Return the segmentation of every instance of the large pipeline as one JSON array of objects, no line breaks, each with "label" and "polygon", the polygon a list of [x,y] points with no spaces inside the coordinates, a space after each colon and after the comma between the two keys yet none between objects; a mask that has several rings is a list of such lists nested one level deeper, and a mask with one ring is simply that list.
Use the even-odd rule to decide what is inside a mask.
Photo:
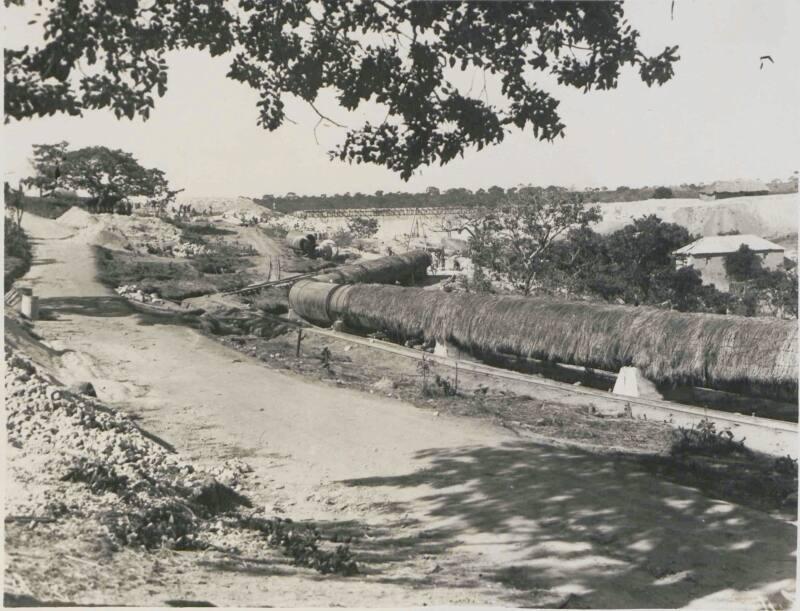
[{"label": "large pipeline", "polygon": [[318,282],[341,284],[368,283],[391,284],[399,283],[404,284],[409,283],[413,284],[426,276],[427,270],[432,261],[430,254],[423,250],[415,250],[404,254],[388,256],[368,261],[342,266],[315,277]]},{"label": "large pipeline", "polygon": [[316,324],[328,326],[339,319],[354,330],[387,332],[398,338],[419,337],[451,342],[475,354],[501,353],[611,371],[631,365],[641,368],[652,381],[679,383],[789,400],[797,397],[797,321],[686,313],[651,308],[515,297],[449,293],[412,288],[378,285],[343,285],[304,280],[293,285],[288,298],[294,313]]}]

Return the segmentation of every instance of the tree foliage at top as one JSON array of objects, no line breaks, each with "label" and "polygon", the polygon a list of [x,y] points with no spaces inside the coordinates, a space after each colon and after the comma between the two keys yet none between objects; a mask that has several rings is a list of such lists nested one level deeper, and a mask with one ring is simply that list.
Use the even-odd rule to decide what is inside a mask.
[{"label": "tree foliage at top", "polygon": [[[626,20],[621,2],[475,2],[290,0],[286,2],[206,0],[98,0],[89,3],[76,0],[42,0],[44,43],[40,46],[5,50],[5,109],[7,117],[18,119],[62,113],[79,115],[86,109],[109,108],[119,117],[149,117],[156,96],[163,96],[168,88],[166,52],[179,49],[201,49],[231,58],[228,76],[258,91],[259,124],[272,131],[288,120],[284,109],[289,96],[309,103],[321,119],[327,118],[317,107],[319,93],[331,89],[344,109],[357,110],[367,101],[381,104],[386,113],[384,121],[348,127],[343,141],[330,155],[349,162],[379,164],[408,179],[420,165],[445,164],[472,147],[479,149],[502,141],[512,129],[524,130],[547,142],[563,135],[565,127],[558,112],[559,101],[537,83],[537,77],[550,74],[560,85],[585,91],[616,88],[622,68],[633,67],[648,86],[670,80],[677,57],[677,46],[649,56],[640,49],[639,34]],[[490,103],[485,84],[487,72],[498,80],[502,96]],[[466,88],[457,81],[471,79],[485,85]],[[6,4],[24,4],[24,0],[6,0]]]}]

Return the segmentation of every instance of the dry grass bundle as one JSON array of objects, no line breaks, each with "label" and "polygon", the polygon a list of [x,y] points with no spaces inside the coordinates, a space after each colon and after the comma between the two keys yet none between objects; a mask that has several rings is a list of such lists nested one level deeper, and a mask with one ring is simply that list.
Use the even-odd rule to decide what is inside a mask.
[{"label": "dry grass bundle", "polygon": [[369,261],[344,266],[316,278],[320,282],[340,284],[371,283],[378,283],[389,284],[397,282],[405,283],[424,278],[431,263],[431,257],[426,251],[418,250],[399,255],[395,255]]},{"label": "dry grass bundle", "polygon": [[781,395],[797,396],[797,321],[704,314],[689,314],[644,307],[621,306],[537,298],[441,293],[412,288],[361,285],[348,287],[329,299],[326,292],[315,313],[317,322],[330,322],[341,317],[349,326],[369,330],[381,330],[400,337],[420,336],[449,341],[473,352],[497,352],[612,371],[624,366],[638,366],[652,381],[699,385],[712,388],[738,388],[744,390],[779,388]]}]

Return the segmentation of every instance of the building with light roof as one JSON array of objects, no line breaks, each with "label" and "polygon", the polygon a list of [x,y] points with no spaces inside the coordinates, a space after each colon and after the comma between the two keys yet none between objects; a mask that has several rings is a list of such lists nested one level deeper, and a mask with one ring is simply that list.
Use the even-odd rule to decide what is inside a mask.
[{"label": "building with light roof", "polygon": [[730,284],[725,268],[725,256],[734,253],[744,244],[752,251],[761,257],[763,268],[774,270],[784,263],[784,247],[752,234],[714,236],[704,237],[673,252],[677,268],[690,267],[697,269],[700,273],[704,284],[714,284],[719,290],[728,291]]}]

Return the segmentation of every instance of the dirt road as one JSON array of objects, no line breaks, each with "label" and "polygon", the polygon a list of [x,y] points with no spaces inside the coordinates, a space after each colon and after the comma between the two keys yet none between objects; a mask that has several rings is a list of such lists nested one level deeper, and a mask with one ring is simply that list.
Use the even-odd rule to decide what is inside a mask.
[{"label": "dirt road", "polygon": [[329,528],[359,529],[367,534],[356,550],[365,574],[354,578],[322,577],[265,570],[257,573],[200,566],[158,592],[93,592],[80,601],[135,605],[179,598],[208,601],[218,605],[290,605],[407,606],[454,604],[596,607],[754,607],[781,591],[794,592],[795,526],[754,510],[706,498],[694,490],[653,479],[623,459],[597,456],[574,449],[545,446],[476,420],[443,417],[396,400],[315,383],[271,370],[186,328],[149,321],[136,314],[95,280],[91,249],[73,239],[59,223],[28,216],[23,225],[35,238],[36,260],[28,279],[41,299],[45,318],[35,329],[54,349],[63,350],[57,373],[64,382],[91,380],[102,399],[142,418],[141,425],[199,463],[215,464],[224,457],[242,456],[254,469],[251,499],[293,519],[312,519]]}]

